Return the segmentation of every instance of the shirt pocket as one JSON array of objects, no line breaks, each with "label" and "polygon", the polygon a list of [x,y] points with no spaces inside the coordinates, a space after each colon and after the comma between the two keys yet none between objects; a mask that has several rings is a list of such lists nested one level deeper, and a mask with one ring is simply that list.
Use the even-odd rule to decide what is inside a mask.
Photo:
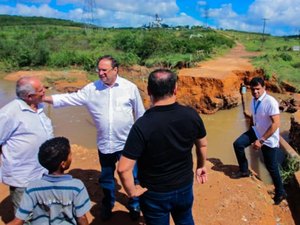
[{"label": "shirt pocket", "polygon": [[118,112],[127,113],[131,113],[132,111],[132,106],[129,96],[125,96],[121,97],[118,97],[115,102],[114,109]]}]

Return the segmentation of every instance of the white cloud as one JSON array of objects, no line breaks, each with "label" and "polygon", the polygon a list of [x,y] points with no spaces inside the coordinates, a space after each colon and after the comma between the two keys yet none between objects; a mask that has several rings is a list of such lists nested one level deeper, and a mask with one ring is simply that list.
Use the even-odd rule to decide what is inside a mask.
[{"label": "white cloud", "polygon": [[0,5],[0,14],[5,14],[12,15],[16,14],[15,12],[15,8],[5,5]]},{"label": "white cloud", "polygon": [[224,4],[220,7],[222,8],[217,8],[209,9],[208,11],[209,17],[218,18],[235,18],[239,16],[234,12],[232,8],[232,4]]},{"label": "white cloud", "polygon": [[22,4],[17,4],[15,10],[15,11],[17,15],[28,16],[38,16],[59,18],[64,17],[64,14],[61,12],[52,8],[45,4],[38,6],[30,6]]},{"label": "white cloud", "polygon": [[166,24],[175,26],[178,25],[185,26],[183,25],[196,26],[203,25],[203,23],[198,20],[194,19],[193,17],[189,16],[184,13],[179,14],[181,15],[172,18],[168,18],[162,23],[166,23]]},{"label": "white cloud", "polygon": [[271,4],[270,1],[266,0],[256,0],[249,8],[249,17],[263,18],[267,18],[269,24],[277,25],[279,24],[289,26],[300,26],[299,14],[300,12],[300,0],[272,0]]},{"label": "white cloud", "polygon": [[205,1],[199,1],[198,0],[197,5],[202,6],[206,6],[207,4],[207,2]]},{"label": "white cloud", "polygon": [[[138,0],[140,1],[132,0],[116,0],[112,1],[94,0],[57,0],[57,4],[61,5],[72,4],[82,8],[81,16],[79,19],[79,10],[73,10],[69,12],[69,18],[72,18],[78,21],[82,18],[87,21],[92,22],[92,17],[94,23],[101,26],[116,27],[124,27],[128,26],[137,27],[153,22],[155,18],[155,14],[157,14],[163,19],[163,23],[166,23],[166,21],[173,21],[177,20],[176,15],[179,11],[178,7],[175,0]],[[188,20],[187,17],[180,17],[181,19]]]},{"label": "white cloud", "polygon": [[59,5],[65,5],[69,4],[74,5],[79,7],[80,5],[80,7],[85,3],[83,2],[88,2],[88,1],[92,2],[95,0],[56,0],[56,4]]},{"label": "white cloud", "polygon": [[91,8],[89,7],[92,6],[97,10],[98,9],[106,10],[116,12],[120,12],[136,14],[152,16],[158,14],[163,17],[168,17],[172,16],[177,13],[179,9],[176,3],[176,0],[137,0],[139,1],[133,0],[116,0],[112,1],[94,0],[57,0],[57,4],[62,5],[67,4],[71,4],[87,8]]},{"label": "white cloud", "polygon": [[[274,35],[281,35],[289,33],[289,34],[293,34],[292,27],[296,28],[300,28],[300,20],[298,19],[300,11],[300,0],[274,0],[271,2],[268,0],[255,0],[249,7],[248,11],[244,14],[237,14],[233,9],[231,4],[224,4],[217,8],[208,8],[208,17],[213,26],[215,27],[227,29],[233,29],[256,32],[262,32],[263,22],[263,18],[266,18],[266,26],[265,33],[271,33]],[[204,16],[204,9],[201,10],[202,16]]]},{"label": "white cloud", "polygon": [[[203,25],[203,23],[186,13],[179,13],[180,10],[176,3],[176,0],[121,0],[106,1],[102,0],[52,0],[57,5],[61,7],[66,5],[69,11],[65,12],[59,11],[48,4],[51,0],[16,0],[17,6],[15,7],[9,6],[10,0],[0,0],[2,5],[0,5],[0,14],[4,14],[30,16],[39,16],[69,19],[76,21],[83,22],[93,19],[96,25],[112,27],[110,26],[121,27],[128,26],[137,27],[155,21],[155,13],[164,20],[161,22],[169,25]],[[247,12],[240,14],[234,11],[231,3],[221,5],[219,8],[209,8],[208,0],[197,0],[195,10],[201,13],[203,21],[208,15],[208,25],[219,28],[243,30],[257,32],[262,32],[263,18],[267,18],[266,23],[266,32],[274,34],[283,34],[280,32],[290,32],[294,34],[297,28],[299,31],[300,23],[299,17],[300,7],[300,0],[271,0],[254,0]],[[89,9],[93,5],[93,10]]]},{"label": "white cloud", "polygon": [[121,0],[109,1],[95,0],[96,2],[97,7],[114,11],[119,11],[144,15],[153,15],[158,14],[163,17],[169,17],[177,13],[179,10],[175,0],[138,0],[140,1],[132,0]]},{"label": "white cloud", "polygon": [[15,1],[19,4],[23,3],[27,4],[25,3],[36,4],[48,4],[52,1],[50,0],[17,0]]}]

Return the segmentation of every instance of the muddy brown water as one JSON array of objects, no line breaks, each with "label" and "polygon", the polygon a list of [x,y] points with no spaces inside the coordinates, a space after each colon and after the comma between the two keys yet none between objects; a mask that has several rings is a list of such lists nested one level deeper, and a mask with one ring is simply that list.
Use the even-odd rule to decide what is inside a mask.
[{"label": "muddy brown water", "polygon": [[[247,129],[247,124],[243,112],[242,106],[241,106],[228,110],[223,110],[211,115],[201,115],[206,127],[209,146],[208,147],[208,158],[217,158],[221,160],[223,164],[232,165],[237,165],[232,145],[233,141],[243,132]],[[96,149],[96,130],[91,117],[85,107],[67,107],[58,109],[54,109],[51,105],[46,105],[45,110],[47,114],[52,120],[55,136],[64,136],[69,138],[72,144],[78,144],[90,149]],[[247,152],[250,166],[257,172],[261,179],[267,183],[271,182],[270,178],[263,164],[260,152],[254,152],[249,149]],[[0,80],[0,107],[4,106],[8,102],[15,98],[15,82]],[[288,131],[290,128],[290,114],[282,113],[281,116],[281,132],[283,137],[287,138]],[[248,93],[246,103],[249,103],[251,97]],[[47,90],[47,94],[55,93],[55,91]]]}]

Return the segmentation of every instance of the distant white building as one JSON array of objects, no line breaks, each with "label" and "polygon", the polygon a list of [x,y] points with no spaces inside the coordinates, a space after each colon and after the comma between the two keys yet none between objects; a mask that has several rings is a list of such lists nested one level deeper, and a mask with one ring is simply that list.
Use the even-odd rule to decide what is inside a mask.
[{"label": "distant white building", "polygon": [[300,51],[300,46],[293,46],[292,49],[294,51]]}]

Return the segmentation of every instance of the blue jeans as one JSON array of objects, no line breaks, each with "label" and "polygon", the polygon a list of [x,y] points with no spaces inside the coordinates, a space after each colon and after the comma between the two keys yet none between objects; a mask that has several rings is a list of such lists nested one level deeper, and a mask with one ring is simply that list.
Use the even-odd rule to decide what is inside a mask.
[{"label": "blue jeans", "polygon": [[148,191],[143,194],[140,198],[140,203],[144,218],[147,225],[170,225],[170,214],[171,214],[175,224],[178,225],[194,225],[194,222],[192,214],[193,196],[193,188],[192,184],[183,188],[168,192],[160,192]]},{"label": "blue jeans", "polygon": [[[275,194],[280,196],[281,195],[285,192],[283,186],[282,180],[280,174],[278,165],[278,161],[277,157],[279,153],[280,149],[278,148],[271,148],[265,145],[264,144],[261,148],[264,160],[265,165],[272,179],[273,183],[275,187]],[[253,129],[251,127],[251,129],[241,135],[233,144],[236,156],[239,166],[241,172],[247,172],[248,170],[248,162],[245,153],[245,148],[251,145],[257,138]]]},{"label": "blue jeans", "polygon": [[[102,200],[102,204],[106,207],[111,209],[114,207],[115,201],[115,184],[114,173],[116,168],[116,164],[119,159],[120,159],[121,155],[121,151],[116,152],[111,154],[103,154],[99,151],[98,150],[99,155],[99,159],[101,167],[101,174],[99,180],[100,187],[102,187],[104,196]],[[132,198],[130,199],[129,200],[129,209],[135,208],[139,208],[139,199],[137,198]],[[135,165],[133,173],[135,183],[137,184],[138,183],[137,176],[137,165]]]}]

